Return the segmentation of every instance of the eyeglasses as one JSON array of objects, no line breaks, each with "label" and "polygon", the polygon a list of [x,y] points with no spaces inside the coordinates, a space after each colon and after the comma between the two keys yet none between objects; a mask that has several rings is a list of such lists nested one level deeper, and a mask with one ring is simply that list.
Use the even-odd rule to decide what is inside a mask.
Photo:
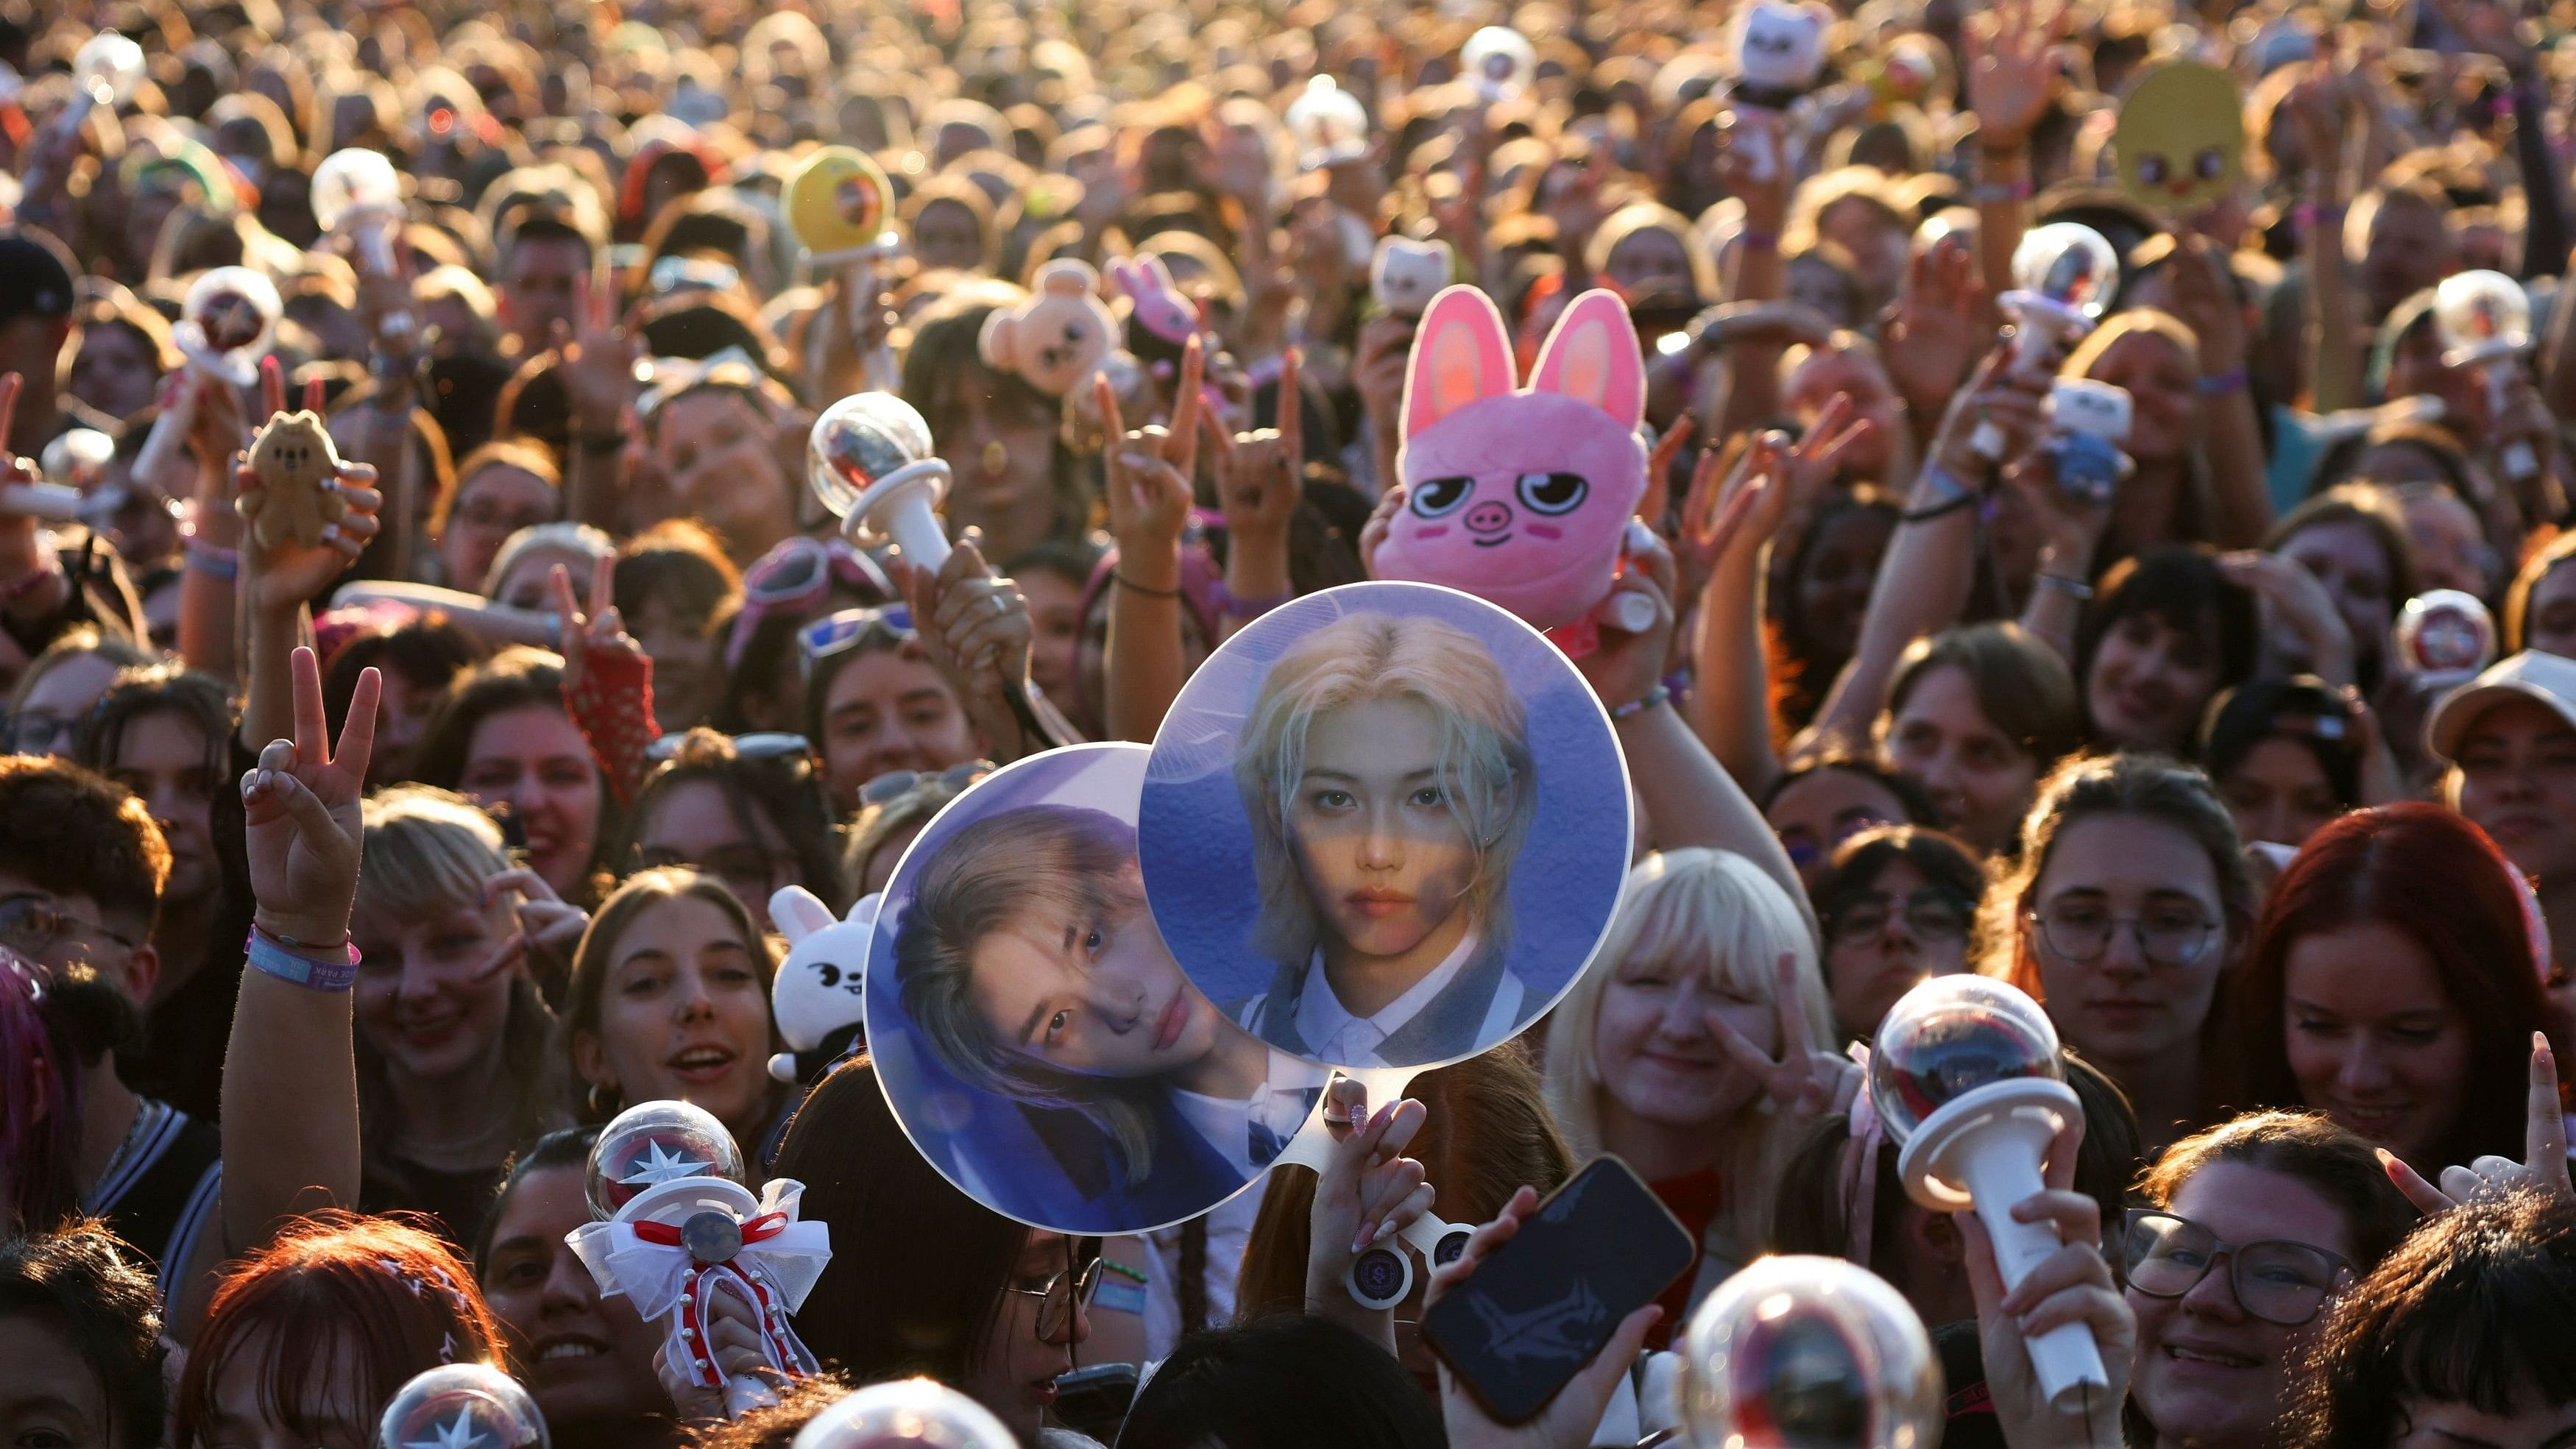
[{"label": "eyeglasses", "polygon": [[4,734],[8,753],[39,756],[69,753],[79,724],[79,718],[32,712],[0,717],[0,734]]},{"label": "eyeglasses", "polygon": [[935,782],[952,792],[961,792],[997,767],[992,762],[981,759],[967,762],[936,773],[908,770],[893,771],[872,778],[861,787],[858,798],[863,807],[888,803],[929,782]]},{"label": "eyeglasses", "polygon": [[801,674],[809,680],[818,664],[823,660],[852,649],[867,641],[899,643],[911,640],[917,631],[907,606],[897,605],[842,610],[805,626],[797,634]]},{"label": "eyeglasses", "polygon": [[1924,941],[1949,941],[1965,936],[1971,903],[1955,890],[1936,885],[1923,887],[1902,898],[1885,891],[1866,891],[1846,897],[1831,912],[1826,924],[1829,936],[1843,940],[1866,940],[1880,936],[1900,910],[1911,934]]},{"label": "eyeglasses", "polygon": [[139,943],[99,922],[87,920],[64,910],[42,895],[19,895],[0,902],[0,944],[32,961],[42,959],[59,943],[80,933],[102,937],[130,951],[137,949]]},{"label": "eyeglasses", "polygon": [[2310,1322],[2352,1271],[2349,1261],[2326,1250],[2290,1240],[2262,1240],[2240,1244],[2224,1243],[2204,1227],[2171,1213],[2134,1209],[2127,1213],[2124,1250],[2128,1287],[2158,1298],[2179,1298],[2191,1291],[2223,1257],[2228,1259],[2229,1286],[2245,1312],[2259,1319],[2287,1327]]},{"label": "eyeglasses", "polygon": [[1037,1314],[1036,1333],[1041,1342],[1064,1343],[1077,1308],[1087,1310],[1095,1297],[1102,1273],[1103,1259],[1096,1255],[1078,1269],[1069,1268],[1056,1274],[1042,1290],[1008,1286],[1006,1291],[1040,1300]]},{"label": "eyeglasses", "polygon": [[2218,926],[2195,912],[2168,909],[2130,917],[2115,916],[2089,905],[2056,906],[2044,913],[2032,912],[2028,919],[2036,924],[2050,949],[2068,961],[2086,965],[2106,955],[2117,927],[2127,926],[2134,934],[2143,956],[2150,964],[2175,967],[2192,965],[2207,952]]},{"label": "eyeglasses", "polygon": [[[743,760],[766,761],[787,758],[811,760],[815,752],[810,742],[802,735],[783,732],[765,731],[748,733],[728,737],[735,757]],[[689,736],[688,731],[663,735],[646,748],[645,759],[648,764],[663,764],[675,759]]]}]

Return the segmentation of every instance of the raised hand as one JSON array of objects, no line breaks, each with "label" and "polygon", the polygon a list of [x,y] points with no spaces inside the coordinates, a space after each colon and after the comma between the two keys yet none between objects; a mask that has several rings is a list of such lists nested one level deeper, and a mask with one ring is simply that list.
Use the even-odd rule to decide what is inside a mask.
[{"label": "raised hand", "polygon": [[2041,0],[2002,0],[1984,16],[1970,16],[1963,29],[1967,100],[1978,121],[1977,145],[1987,151],[2000,151],[2024,145],[2053,98],[2061,79],[2054,46],[2063,17],[2062,8],[2040,15]]},{"label": "raised hand", "polygon": [[1216,492],[1226,520],[1229,543],[1227,570],[1229,591],[1244,599],[1273,599],[1291,590],[1288,535],[1302,496],[1302,353],[1292,348],[1285,355],[1279,380],[1277,427],[1235,434],[1208,413],[1203,423],[1215,463]]},{"label": "raised hand", "polygon": [[556,327],[557,349],[566,358],[560,372],[572,402],[576,433],[594,437],[603,436],[619,428],[636,392],[634,366],[640,347],[618,316],[613,288],[603,279],[586,276],[576,281],[577,331],[560,322]]},{"label": "raised hand", "polygon": [[1105,373],[1094,376],[1095,398],[1108,439],[1106,488],[1111,531],[1119,545],[1122,563],[1149,551],[1178,548],[1193,500],[1191,480],[1195,467],[1204,367],[1203,341],[1193,336],[1183,355],[1170,425],[1128,431],[1113,387]]},{"label": "raised hand", "polygon": [[1966,378],[1981,352],[1993,347],[1996,338],[1985,312],[1985,290],[1979,276],[1976,248],[1965,234],[1953,232],[1912,257],[1904,284],[1887,323],[1881,357],[1892,379],[1916,418],[1934,418]]},{"label": "raised hand", "polygon": [[[339,520],[324,527],[321,543],[307,547],[285,534],[273,545],[262,545],[254,528],[241,530],[242,561],[252,606],[264,610],[290,610],[315,600],[360,557],[379,531],[383,495],[375,486],[378,471],[370,464],[343,460],[335,477],[321,486],[341,496],[348,509]],[[262,482],[244,460],[234,470],[235,511],[246,519],[257,511],[256,497]],[[262,369],[263,401],[270,419],[286,411],[286,390],[282,372],[271,365]],[[320,415],[324,405],[323,381],[316,377],[307,381],[304,408]]]},{"label": "raised hand", "polygon": [[[1458,1381],[1444,1362],[1439,1368],[1442,1410],[1451,1449],[1583,1449],[1645,1343],[1645,1338],[1662,1315],[1661,1307],[1650,1303],[1627,1314],[1603,1349],[1567,1382],[1545,1409],[1525,1424],[1506,1425],[1494,1420]],[[1510,1241],[1539,1205],[1536,1191],[1524,1185],[1505,1205],[1496,1219],[1476,1229],[1459,1257],[1435,1270],[1426,1293],[1426,1309],[1470,1279],[1486,1259]]]},{"label": "raised hand", "polygon": [[2226,578],[2255,595],[2270,626],[2266,632],[2286,631],[2306,653],[2308,669],[2332,685],[2345,686],[2355,683],[2355,644],[2343,616],[2320,580],[2302,564],[2260,550],[2244,550],[2222,555],[2217,562]]},{"label": "raised hand", "polygon": [[1809,1046],[1811,1035],[1793,953],[1782,952],[1775,963],[1774,1007],[1781,1036],[1781,1055],[1776,1061],[1736,1030],[1719,1009],[1707,1009],[1704,1024],[1729,1059],[1759,1083],[1764,1094],[1794,1120],[1848,1108],[1861,1083],[1861,1071],[1848,1057]]},{"label": "raised hand", "polygon": [[[0,509],[0,587],[5,587],[44,566],[37,518],[32,514]],[[33,460],[14,454],[9,447],[16,402],[21,389],[22,377],[14,371],[0,374],[0,488],[42,482],[42,477]]]},{"label": "raised hand", "polygon": [[345,941],[359,873],[362,833],[360,801],[377,721],[382,679],[373,667],[361,672],[336,751],[330,749],[317,660],[312,648],[299,646],[292,653],[293,740],[272,740],[241,780],[249,869],[259,927],[273,936],[308,946],[330,946]]},{"label": "raised hand", "polygon": [[1402,1155],[1428,1116],[1422,1102],[1408,1099],[1387,1103],[1366,1118],[1365,1088],[1350,1078],[1337,1078],[1328,1090],[1336,1095],[1326,1106],[1328,1124],[1347,1120],[1347,1126],[1329,1126],[1337,1141],[1320,1175],[1309,1218],[1310,1237],[1306,1289],[1309,1307],[1339,1313],[1353,1304],[1343,1286],[1352,1261],[1371,1245],[1396,1236],[1430,1210],[1435,1194],[1420,1161]]},{"label": "raised hand", "polygon": [[[2092,1197],[2072,1190],[2074,1142],[2063,1134],[2050,1152],[2044,1190],[2009,1209],[2015,1221],[2053,1223],[2064,1246],[2036,1264],[2010,1292],[2004,1289],[1990,1238],[1976,1212],[1955,1213],[1976,1308],[1988,1388],[2008,1446],[2026,1449],[2119,1449],[2121,1413],[2136,1347],[2136,1323],[2101,1252],[2100,1206]],[[2028,1350],[2029,1341],[2071,1322],[2088,1326],[2112,1383],[2072,1412],[2060,1412],[2040,1391]]]},{"label": "raised hand", "polygon": [[594,658],[612,653],[641,659],[642,647],[623,629],[622,618],[614,602],[614,558],[604,556],[594,561],[586,611],[576,597],[568,569],[559,563],[550,572],[549,587],[559,626],[559,651],[564,659],[563,686],[567,692],[577,692]]},{"label": "raised hand", "polygon": [[539,974],[553,974],[557,970],[568,972],[572,957],[590,918],[583,911],[562,901],[555,891],[534,870],[515,868],[487,877],[481,889],[481,904],[487,906],[500,897],[515,895],[520,899],[513,909],[518,928],[484,972],[489,974],[520,960],[533,958],[550,969]]},{"label": "raised hand", "polygon": [[1668,668],[1671,641],[1677,622],[1676,565],[1672,551],[1657,533],[1640,520],[1631,520],[1626,565],[1614,588],[1614,593],[1633,593],[1649,599],[1654,607],[1653,623],[1636,633],[1621,632],[1605,623],[1612,616],[1606,602],[1593,615],[1601,624],[1598,647],[1575,662],[1606,709],[1615,711],[1645,699],[1657,687]]},{"label": "raised hand", "polygon": [[2214,377],[2238,371],[2246,366],[2249,344],[2245,318],[2223,250],[2196,233],[2183,236],[2180,254],[2174,257],[2172,309],[2198,337],[2200,367],[2204,376]]},{"label": "raised hand", "polygon": [[[931,662],[956,691],[971,721],[998,758],[1016,757],[1003,748],[1028,732],[1013,704],[1026,705],[1033,626],[1024,595],[1013,580],[997,575],[981,553],[981,531],[969,528],[936,572],[899,558],[890,569],[908,604]],[[1022,754],[1047,748],[1047,740],[1024,738]]]},{"label": "raised hand", "polygon": [[2576,1185],[2571,1185],[2567,1136],[2553,1054],[2545,1034],[2534,1031],[2530,1062],[2525,1161],[2519,1165],[2497,1155],[2481,1156],[2467,1166],[2445,1166],[2437,1188],[2391,1152],[2381,1148],[2376,1154],[2392,1183],[2422,1212],[2432,1217],[2476,1196],[2518,1189],[2535,1190],[2564,1201],[2576,1201]]},{"label": "raised hand", "polygon": [[1964,485],[1973,486],[1985,476],[1989,463],[1973,447],[1980,423],[1991,422],[2006,435],[2005,456],[2016,456],[2043,432],[2047,378],[2029,375],[2013,364],[2013,351],[1999,347],[1988,354],[1968,384],[1953,395],[1927,458]]}]

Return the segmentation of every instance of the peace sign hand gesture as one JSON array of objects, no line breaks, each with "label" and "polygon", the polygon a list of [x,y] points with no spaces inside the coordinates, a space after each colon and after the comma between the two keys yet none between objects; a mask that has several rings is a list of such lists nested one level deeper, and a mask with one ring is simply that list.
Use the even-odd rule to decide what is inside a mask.
[{"label": "peace sign hand gesture", "polygon": [[260,928],[277,938],[322,946],[345,940],[359,874],[362,832],[360,802],[377,719],[382,680],[374,668],[364,670],[355,689],[336,753],[330,750],[317,659],[312,648],[298,646],[292,656],[294,740],[272,740],[241,780],[249,868]]},{"label": "peace sign hand gesture", "polygon": [[1809,1118],[1828,1111],[1847,1111],[1863,1080],[1860,1068],[1846,1057],[1807,1045],[1813,1039],[1800,991],[1795,954],[1783,951],[1777,958],[1774,1000],[1782,1041],[1781,1056],[1776,1062],[1734,1028],[1718,1008],[1707,1008],[1703,1021],[1730,1060],[1754,1079],[1781,1113],[1795,1119]]},{"label": "peace sign hand gesture", "polygon": [[618,429],[635,394],[634,366],[639,346],[617,316],[614,290],[606,281],[585,275],[577,280],[575,310],[579,321],[577,330],[562,323],[556,324],[556,349],[567,358],[561,373],[573,404],[577,434],[598,438]]},{"label": "peace sign hand gesture", "polygon": [[577,599],[568,569],[559,564],[551,570],[549,585],[559,625],[559,651],[564,659],[563,686],[568,694],[578,693],[594,656],[615,655],[641,659],[643,652],[639,643],[624,631],[621,616],[614,602],[614,558],[602,555],[594,564],[586,613]]}]

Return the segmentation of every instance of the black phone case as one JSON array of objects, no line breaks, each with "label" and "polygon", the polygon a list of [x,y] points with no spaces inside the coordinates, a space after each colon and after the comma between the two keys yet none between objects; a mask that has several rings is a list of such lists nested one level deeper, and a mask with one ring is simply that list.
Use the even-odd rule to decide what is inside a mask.
[{"label": "black phone case", "polygon": [[1492,1416],[1504,1423],[1523,1423],[1541,1412],[1575,1374],[1603,1348],[1627,1314],[1652,1301],[1692,1264],[1697,1246],[1687,1231],[1629,1166],[1613,1156],[1593,1159],[1524,1221],[1517,1235],[1485,1260],[1466,1284],[1441,1299],[1424,1315],[1420,1333]]}]

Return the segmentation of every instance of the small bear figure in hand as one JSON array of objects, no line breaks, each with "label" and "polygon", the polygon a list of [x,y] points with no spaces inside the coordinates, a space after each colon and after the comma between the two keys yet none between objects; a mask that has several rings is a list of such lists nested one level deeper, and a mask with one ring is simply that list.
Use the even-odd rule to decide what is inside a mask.
[{"label": "small bear figure in hand", "polygon": [[236,503],[237,512],[250,523],[261,546],[276,547],[291,537],[300,547],[315,547],[326,541],[326,529],[347,514],[347,502],[332,485],[342,466],[323,420],[310,410],[278,414],[259,432],[248,460],[261,486],[243,493]]}]

